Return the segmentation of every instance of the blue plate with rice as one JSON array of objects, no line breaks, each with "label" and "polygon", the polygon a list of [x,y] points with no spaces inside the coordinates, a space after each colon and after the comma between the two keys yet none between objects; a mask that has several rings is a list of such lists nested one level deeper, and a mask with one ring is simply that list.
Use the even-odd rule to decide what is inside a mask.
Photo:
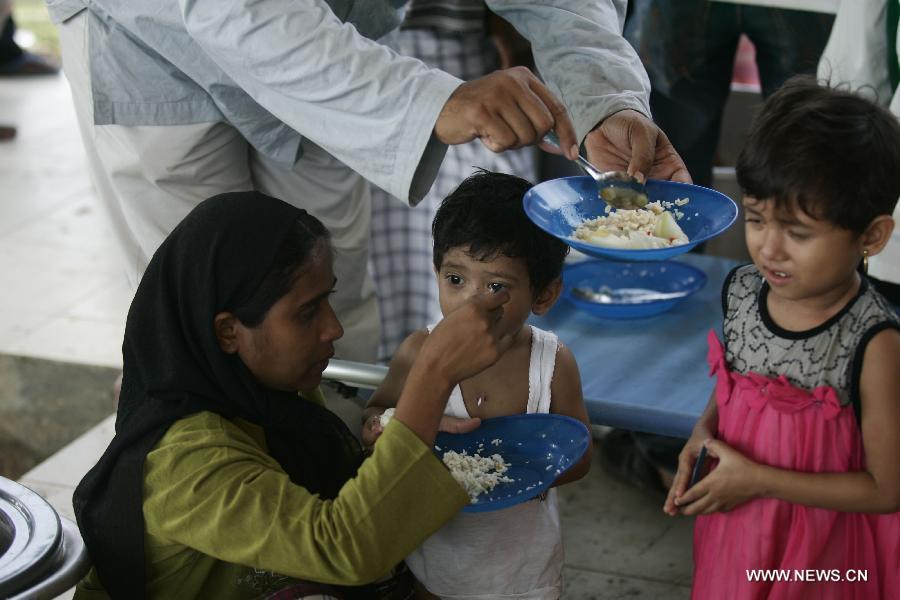
[{"label": "blue plate with rice", "polygon": [[739,210],[733,200],[716,190],[684,183],[651,179],[646,181],[646,192],[650,202],[673,203],[672,213],[680,216],[676,222],[688,239],[688,243],[660,248],[632,249],[600,246],[575,237],[575,231],[585,220],[605,216],[607,205],[598,195],[595,180],[586,176],[554,179],[538,184],[526,193],[523,200],[525,210],[530,219],[540,227],[579,251],[593,257],[627,262],[664,260],[687,252],[698,244],[720,235],[735,222]]},{"label": "blue plate with rice", "polygon": [[[499,481],[491,490],[478,493],[462,511],[467,512],[485,512],[503,509],[538,497],[547,490],[556,479],[581,459],[591,442],[590,430],[581,422],[568,416],[553,414],[522,414],[484,420],[478,429],[464,434],[439,433],[435,443],[435,454],[446,461],[445,454],[450,451],[469,456],[477,455],[486,458],[498,453],[506,467],[501,474],[491,467],[485,475],[479,471],[469,479],[504,478],[511,481]],[[464,476],[454,474],[458,481]]]}]

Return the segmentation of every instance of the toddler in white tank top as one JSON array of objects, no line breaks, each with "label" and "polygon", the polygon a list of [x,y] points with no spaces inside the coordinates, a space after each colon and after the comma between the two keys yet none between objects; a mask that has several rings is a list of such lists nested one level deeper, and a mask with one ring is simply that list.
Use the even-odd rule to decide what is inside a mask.
[{"label": "toddler in white tank top", "polygon": [[[501,328],[514,339],[512,346],[490,368],[460,383],[451,393],[441,425],[442,431],[461,432],[476,428],[480,419],[524,413],[557,413],[572,416],[589,425],[574,356],[551,333],[527,325],[530,314],[544,314],[553,306],[561,291],[560,273],[568,249],[565,244],[536,227],[523,212],[522,197],[531,185],[518,177],[481,171],[464,181],[442,204],[433,221],[435,271],[438,278],[441,309],[445,316],[473,295],[507,291],[511,298],[497,315]],[[499,511],[458,514],[405,560],[418,581],[417,598],[528,598],[555,599],[560,597],[563,549],[555,488],[545,495]],[[363,442],[373,445],[381,431],[379,416],[395,404],[413,358],[429,334],[431,327],[411,333],[393,357],[388,376],[370,400],[364,416]],[[555,482],[554,486],[581,478],[590,467],[591,451]]]}]

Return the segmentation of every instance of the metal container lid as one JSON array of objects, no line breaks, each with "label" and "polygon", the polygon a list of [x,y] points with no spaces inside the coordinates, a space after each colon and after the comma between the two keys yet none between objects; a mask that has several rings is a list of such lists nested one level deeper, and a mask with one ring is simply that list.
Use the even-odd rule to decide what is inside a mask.
[{"label": "metal container lid", "polygon": [[38,580],[55,567],[57,551],[62,539],[62,533],[59,516],[49,503],[36,493],[19,483],[0,477],[0,597],[7,597]]}]

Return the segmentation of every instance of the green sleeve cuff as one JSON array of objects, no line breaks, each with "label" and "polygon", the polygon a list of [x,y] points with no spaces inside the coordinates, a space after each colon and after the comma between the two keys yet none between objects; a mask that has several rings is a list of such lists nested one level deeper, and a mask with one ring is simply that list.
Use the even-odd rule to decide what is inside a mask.
[{"label": "green sleeve cuff", "polygon": [[414,461],[416,476],[427,476],[429,490],[422,490],[425,495],[432,492],[438,502],[445,503],[448,508],[456,510],[469,503],[469,498],[462,486],[454,479],[444,464],[428,446],[402,422],[393,418],[385,428],[376,445],[375,450],[387,455],[390,460],[400,456],[405,456],[407,460]]}]

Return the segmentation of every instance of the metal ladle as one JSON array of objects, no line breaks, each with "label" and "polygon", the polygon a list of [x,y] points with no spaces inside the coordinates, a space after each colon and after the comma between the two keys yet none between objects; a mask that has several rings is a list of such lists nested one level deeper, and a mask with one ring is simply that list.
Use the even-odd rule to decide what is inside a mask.
[{"label": "metal ladle", "polygon": [[[644,184],[640,183],[637,179],[625,172],[619,171],[602,172],[594,166],[584,157],[579,154],[575,161],[584,171],[594,179],[597,184],[600,198],[609,205],[617,209],[629,210],[643,208],[648,202]],[[544,142],[561,149],[557,135],[551,129],[543,138]]]}]

